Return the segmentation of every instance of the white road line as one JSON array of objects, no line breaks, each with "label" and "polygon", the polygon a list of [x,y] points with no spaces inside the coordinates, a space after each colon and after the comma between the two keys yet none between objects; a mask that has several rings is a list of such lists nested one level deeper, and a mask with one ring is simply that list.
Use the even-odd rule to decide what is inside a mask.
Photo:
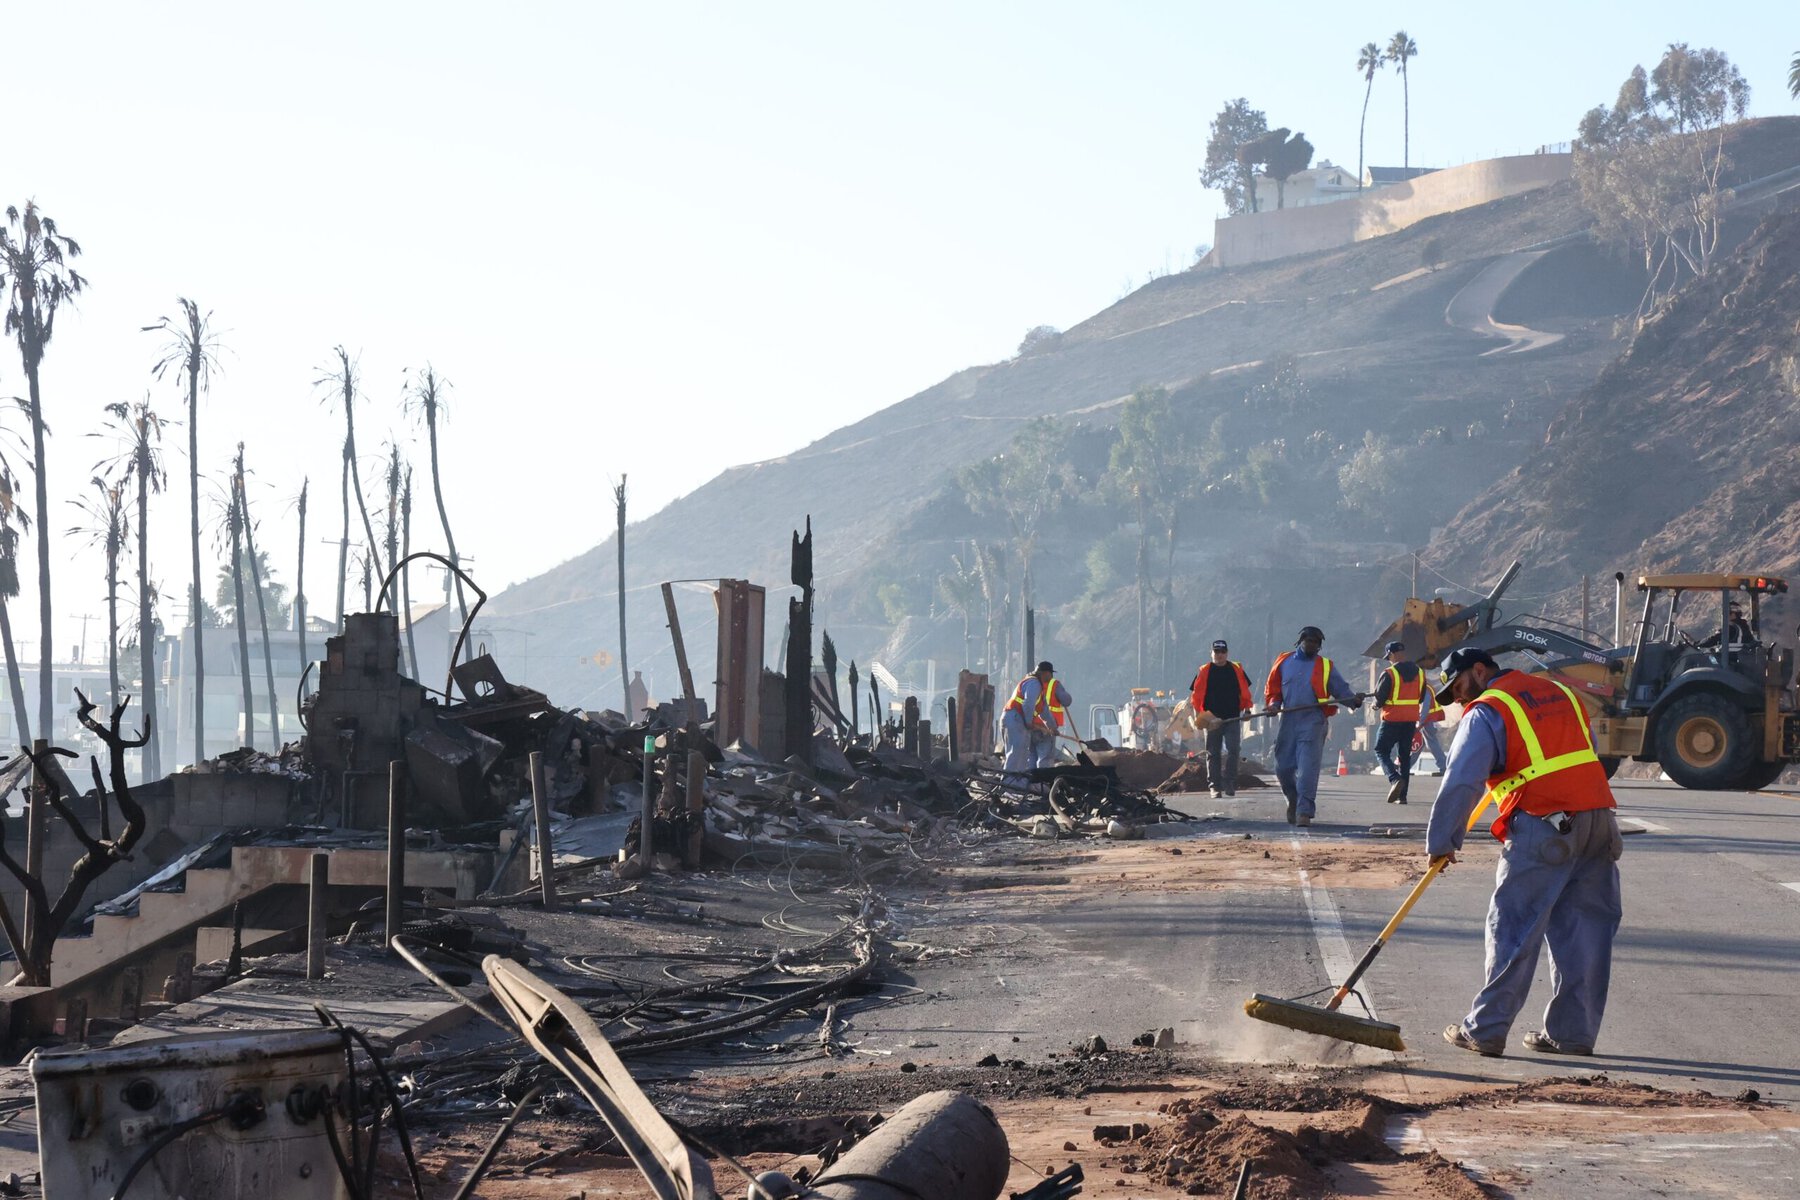
[{"label": "white road line", "polygon": [[[1329,981],[1336,985],[1347,978],[1356,961],[1343,934],[1341,918],[1328,890],[1311,884],[1309,873],[1303,868],[1299,868],[1300,885],[1320,952],[1321,961]],[[1378,1019],[1371,1002],[1369,1008],[1369,1018]],[[1297,853],[1300,849],[1301,843],[1296,839],[1291,843]]]},{"label": "white road line", "polygon": [[1800,893],[1800,882],[1789,882],[1779,885]]},{"label": "white road line", "polygon": [[1658,823],[1635,817],[1621,817],[1617,819],[1621,824],[1633,826],[1644,832],[1670,832],[1669,827]]}]

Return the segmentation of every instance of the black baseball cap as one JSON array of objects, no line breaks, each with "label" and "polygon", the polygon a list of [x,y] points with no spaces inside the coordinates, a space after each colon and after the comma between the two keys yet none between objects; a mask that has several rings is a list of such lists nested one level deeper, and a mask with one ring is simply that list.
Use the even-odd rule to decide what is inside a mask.
[{"label": "black baseball cap", "polygon": [[1034,673],[1050,673],[1054,674],[1055,669],[1051,663],[1047,661],[1040,661],[1037,665]]},{"label": "black baseball cap", "polygon": [[1217,651],[1228,651],[1228,643],[1223,639],[1215,639],[1211,645],[1212,650]]},{"label": "black baseball cap", "polygon": [[1324,640],[1324,634],[1318,627],[1309,625],[1301,628],[1296,638],[1297,643],[1311,638],[1319,640],[1322,644]]},{"label": "black baseball cap", "polygon": [[1465,647],[1453,650],[1443,663],[1443,682],[1435,694],[1437,701],[1441,704],[1454,702],[1451,692],[1452,684],[1459,674],[1478,663],[1497,668],[1498,664],[1488,652],[1477,648]]},{"label": "black baseball cap", "polygon": [[1389,654],[1400,652],[1404,653],[1406,648],[1403,641],[1399,640],[1393,640],[1385,644],[1384,653]]}]

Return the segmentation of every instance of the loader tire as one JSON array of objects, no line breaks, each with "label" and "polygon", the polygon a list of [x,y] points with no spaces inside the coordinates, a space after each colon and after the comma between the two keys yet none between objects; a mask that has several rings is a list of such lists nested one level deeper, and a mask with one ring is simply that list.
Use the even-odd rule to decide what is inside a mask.
[{"label": "loader tire", "polygon": [[1741,786],[1740,781],[1758,761],[1758,750],[1747,714],[1729,699],[1710,692],[1698,692],[1674,701],[1659,719],[1657,729],[1657,755],[1663,770],[1681,787],[1698,790],[1732,790]]},{"label": "loader tire", "polygon": [[1615,756],[1602,756],[1599,761],[1605,772],[1606,778],[1610,780],[1615,777],[1623,761],[1621,757]]},{"label": "loader tire", "polygon": [[1779,760],[1774,762],[1756,761],[1751,767],[1739,780],[1736,786],[1741,790],[1756,791],[1774,784],[1789,763]]}]

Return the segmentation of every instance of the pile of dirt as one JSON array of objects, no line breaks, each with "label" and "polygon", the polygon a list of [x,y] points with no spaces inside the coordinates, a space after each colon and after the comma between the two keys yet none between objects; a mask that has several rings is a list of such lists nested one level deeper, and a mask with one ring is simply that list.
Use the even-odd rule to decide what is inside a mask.
[{"label": "pile of dirt", "polygon": [[[1098,766],[1111,767],[1116,771],[1121,785],[1128,790],[1141,791],[1161,790],[1161,785],[1196,760],[1184,760],[1156,751],[1120,749],[1116,750],[1090,752],[1091,759]],[[1204,765],[1199,768],[1204,776]]]},{"label": "pile of dirt", "polygon": [[1317,1197],[1327,1193],[1328,1181],[1294,1136],[1236,1115],[1223,1120],[1202,1109],[1174,1110],[1185,1102],[1169,1105],[1171,1121],[1134,1142],[1139,1153],[1121,1156],[1120,1165],[1190,1194],[1230,1193],[1246,1160],[1253,1160],[1253,1195],[1277,1198]]}]

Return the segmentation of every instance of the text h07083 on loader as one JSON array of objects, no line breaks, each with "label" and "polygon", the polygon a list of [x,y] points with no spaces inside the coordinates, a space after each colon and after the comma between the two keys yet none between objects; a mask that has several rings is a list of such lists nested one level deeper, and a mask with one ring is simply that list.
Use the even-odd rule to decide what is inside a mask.
[{"label": "text h07083 on loader", "polygon": [[[1520,657],[1504,663],[1569,685],[1587,708],[1596,751],[1612,772],[1625,757],[1658,764],[1678,785],[1700,789],[1760,789],[1774,781],[1789,763],[1800,760],[1800,699],[1795,695],[1793,650],[1762,636],[1763,602],[1787,592],[1786,580],[1767,574],[1702,573],[1641,576],[1636,583],[1643,600],[1635,638],[1625,636],[1624,575],[1614,576],[1618,591],[1613,645],[1599,644],[1590,633],[1540,617],[1502,621],[1497,603],[1520,569],[1515,561],[1486,598],[1461,608],[1442,600],[1408,599],[1403,613],[1366,652],[1376,658],[1388,640],[1401,639],[1413,659],[1430,668],[1456,647],[1468,646]],[[1745,609],[1744,622],[1734,626],[1729,611],[1734,602]]]}]

